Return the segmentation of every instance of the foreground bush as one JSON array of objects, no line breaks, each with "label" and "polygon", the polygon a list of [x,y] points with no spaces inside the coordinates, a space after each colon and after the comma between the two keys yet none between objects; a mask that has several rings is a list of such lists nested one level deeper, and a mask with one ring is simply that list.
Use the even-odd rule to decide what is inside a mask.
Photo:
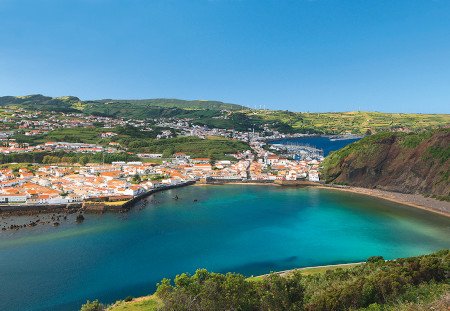
[{"label": "foreground bush", "polygon": [[83,304],[80,310],[81,311],[104,311],[105,309],[105,307],[97,300],[92,301],[92,302],[88,300],[85,304]]},{"label": "foreground bush", "polygon": [[182,274],[177,276],[174,281],[174,285],[171,285],[170,280],[164,279],[158,286],[156,295],[161,298],[164,304],[163,310],[183,311],[181,310],[257,310],[261,309],[268,310],[302,310],[303,300],[303,286],[301,283],[301,275],[297,272],[293,273],[287,277],[283,277],[273,274],[259,282],[252,282],[247,280],[243,275],[232,273],[223,274],[211,273],[203,269],[197,271],[194,275]]},{"label": "foreground bush", "polygon": [[[384,261],[382,257],[372,257],[366,263],[349,268],[339,268],[313,275],[303,276],[299,270],[282,275],[273,274],[255,279],[247,279],[243,275],[234,273],[221,274],[209,272],[203,269],[197,270],[194,275],[182,274],[175,277],[174,281],[165,278],[158,284],[156,294],[161,301],[158,305],[158,310],[182,311],[186,310],[199,311],[235,311],[282,311],[286,310],[302,311],[329,311],[352,310],[380,311],[403,310],[425,310],[429,308],[437,311],[442,305],[446,311],[450,305],[450,250],[444,250],[429,255],[400,259],[392,261]],[[87,308],[81,311],[100,310]]]},{"label": "foreground bush", "polygon": [[395,260],[385,262],[382,257],[371,257],[367,263],[352,268],[330,270],[324,273],[315,275],[302,277],[298,271],[283,276],[272,274],[257,281],[250,281],[241,275],[232,273],[224,274],[211,273],[205,270],[198,270],[194,275],[182,274],[176,277],[172,285],[169,279],[164,279],[158,286],[156,294],[161,298],[164,304],[164,310],[289,310],[326,311],[355,309],[386,304],[395,300],[412,287],[422,284],[448,282],[450,267],[450,253],[448,249],[429,255]]}]

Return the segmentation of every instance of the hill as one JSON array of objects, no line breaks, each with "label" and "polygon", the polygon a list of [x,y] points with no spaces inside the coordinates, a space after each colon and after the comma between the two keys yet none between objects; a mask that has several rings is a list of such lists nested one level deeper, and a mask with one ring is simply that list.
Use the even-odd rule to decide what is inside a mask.
[{"label": "hill", "polygon": [[446,114],[431,114],[397,113],[369,112],[361,111],[320,113],[280,111],[259,110],[255,111],[249,111],[246,113],[267,123],[272,123],[277,127],[284,132],[300,133],[305,132],[313,132],[323,134],[341,134],[345,133],[360,134],[372,134],[384,131],[393,131],[410,130],[415,131],[425,129],[434,128],[450,124],[450,115]]},{"label": "hill", "polygon": [[214,101],[167,99],[122,100],[110,99],[81,101],[78,97],[70,96],[53,98],[41,95],[29,95],[27,96],[8,96],[0,97],[0,106],[14,106],[33,111],[75,112],[90,115],[141,119],[172,118],[181,118],[190,119],[193,124],[219,128],[246,131],[250,129],[276,131],[286,134],[301,133],[332,134],[371,134],[386,131],[411,130],[416,131],[425,129],[442,127],[450,123],[450,114],[407,114],[357,111],[358,112],[341,112],[319,113],[281,111],[277,110],[254,110],[238,105]]},{"label": "hill", "polygon": [[219,101],[199,100],[160,99],[121,100],[111,99],[81,101],[78,97],[70,96],[58,97],[54,98],[38,94],[34,95],[20,96],[6,96],[0,97],[0,106],[18,106],[26,109],[37,108],[50,111],[76,111],[80,112],[85,111],[88,113],[95,112],[109,114],[107,110],[118,110],[123,109],[131,111],[136,110],[144,111],[146,109],[160,108],[161,112],[165,109],[172,108],[191,110],[242,110],[244,106],[233,104],[224,103]]},{"label": "hill", "polygon": [[385,132],[369,136],[332,153],[324,160],[322,173],[326,181],[336,183],[369,188],[376,188],[384,190],[406,193],[418,193],[443,199],[449,200],[450,196],[450,129],[439,129],[407,134],[399,133]]},{"label": "hill", "polygon": [[16,96],[6,96],[0,97],[0,106],[15,106],[30,110],[39,110],[61,112],[80,112],[74,107],[81,102],[79,98],[72,96],[67,96],[54,98],[41,95],[37,94],[38,95]]},{"label": "hill", "polygon": [[116,103],[121,104],[126,103],[131,104],[136,106],[151,107],[177,108],[186,109],[199,109],[222,110],[242,110],[244,107],[240,105],[221,102],[222,101],[202,100],[186,100],[174,99],[158,98],[156,99],[126,99],[122,100],[114,99],[109,99],[86,101],[89,103]]}]

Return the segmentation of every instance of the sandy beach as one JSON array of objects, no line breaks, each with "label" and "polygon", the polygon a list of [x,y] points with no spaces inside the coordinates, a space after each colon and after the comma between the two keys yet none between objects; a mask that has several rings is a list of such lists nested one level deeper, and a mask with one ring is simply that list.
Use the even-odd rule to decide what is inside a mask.
[{"label": "sandy beach", "polygon": [[441,201],[433,198],[429,198],[419,194],[407,194],[387,191],[376,189],[372,189],[356,187],[346,187],[320,186],[316,186],[320,188],[334,190],[339,191],[343,191],[376,197],[382,199],[414,207],[439,214],[450,218],[450,202],[446,201]]}]

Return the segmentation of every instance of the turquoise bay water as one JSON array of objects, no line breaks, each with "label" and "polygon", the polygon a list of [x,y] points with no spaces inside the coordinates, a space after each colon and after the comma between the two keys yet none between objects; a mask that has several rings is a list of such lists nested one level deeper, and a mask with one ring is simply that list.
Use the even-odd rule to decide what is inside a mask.
[{"label": "turquoise bay water", "polygon": [[[194,272],[196,268],[205,268],[218,272],[235,271],[249,276],[298,267],[362,261],[372,255],[381,255],[388,259],[422,254],[450,247],[450,219],[405,206],[354,194],[314,188],[285,188],[269,186],[228,185],[224,186],[191,186],[156,194],[157,204],[148,203],[147,208],[133,211],[127,214],[87,215],[84,224],[64,223],[58,228],[42,226],[11,232],[0,232],[0,310],[77,310],[85,300],[98,298],[104,302],[111,302],[129,295],[136,296],[151,293],[160,279],[184,272]],[[176,194],[180,199],[176,201],[172,199]]]}]

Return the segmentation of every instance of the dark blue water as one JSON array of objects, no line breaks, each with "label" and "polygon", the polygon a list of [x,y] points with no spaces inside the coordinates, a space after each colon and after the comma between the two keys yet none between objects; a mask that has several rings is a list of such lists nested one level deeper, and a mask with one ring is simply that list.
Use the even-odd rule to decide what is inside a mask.
[{"label": "dark blue water", "polygon": [[[382,200],[330,190],[308,188],[302,189],[270,186],[230,185],[226,186],[192,186],[156,194],[157,204],[149,204],[147,209],[126,214],[87,215],[84,224],[76,225],[73,220],[56,228],[43,226],[11,232],[0,232],[0,310],[77,310],[86,299],[98,299],[108,303],[129,295],[136,296],[151,293],[160,279],[184,272],[194,272],[197,267],[219,272],[232,271],[255,275],[298,267],[361,261],[376,254],[391,258],[422,254],[450,247],[450,219]],[[180,199],[176,201],[172,199],[176,193]]]},{"label": "dark blue water", "polygon": [[290,138],[271,141],[272,144],[304,144],[320,149],[324,150],[324,156],[327,156],[331,152],[342,148],[349,144],[355,142],[361,138],[356,138],[341,140],[333,140],[335,141],[330,140],[330,137],[322,136],[309,136],[311,137]]}]

